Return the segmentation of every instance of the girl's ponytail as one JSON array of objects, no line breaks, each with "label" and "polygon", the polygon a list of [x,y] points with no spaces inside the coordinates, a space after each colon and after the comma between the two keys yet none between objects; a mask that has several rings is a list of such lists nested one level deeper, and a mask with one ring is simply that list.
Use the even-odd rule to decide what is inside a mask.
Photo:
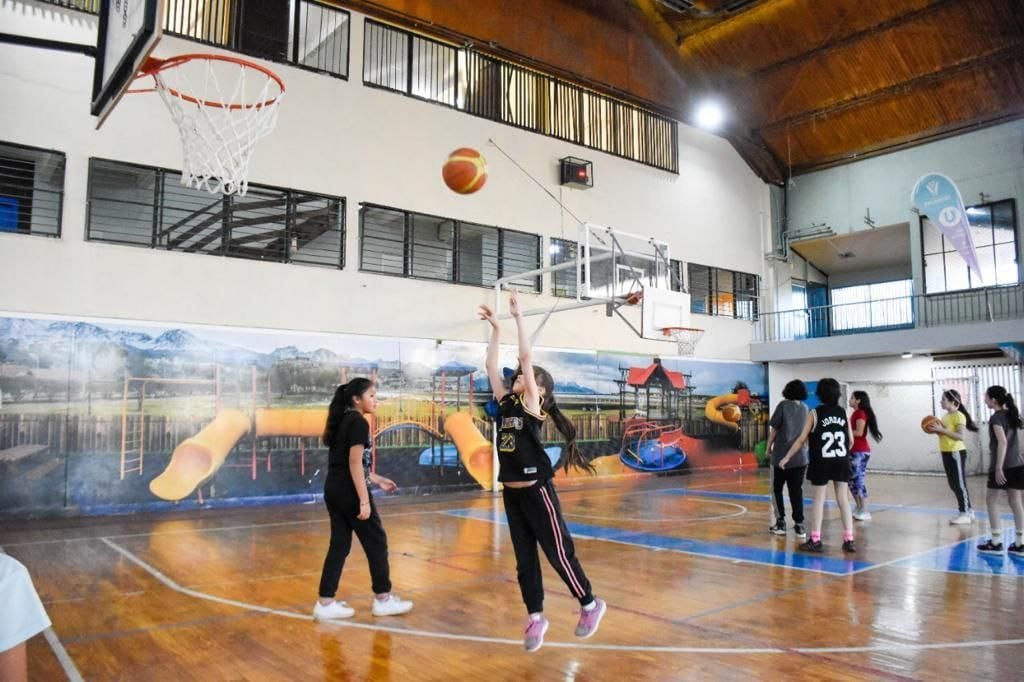
[{"label": "girl's ponytail", "polygon": [[575,427],[550,396],[546,396],[544,410],[551,417],[556,428],[565,439],[565,447],[561,461],[563,470],[568,472],[570,466],[594,474],[596,469],[583,455],[579,449],[576,439],[576,431]]},{"label": "girl's ponytail", "polygon": [[1018,429],[1022,429],[1022,419],[1018,407],[1017,407],[1013,398],[1010,394],[1007,394],[1005,403],[1004,404],[1004,409],[1007,413],[1008,423],[1011,428]]},{"label": "girl's ponytail", "polygon": [[961,396],[957,390],[949,389],[943,392],[947,401],[956,403],[958,411],[963,414],[966,420],[966,427],[969,431],[976,432],[980,429],[979,428],[965,408]]}]

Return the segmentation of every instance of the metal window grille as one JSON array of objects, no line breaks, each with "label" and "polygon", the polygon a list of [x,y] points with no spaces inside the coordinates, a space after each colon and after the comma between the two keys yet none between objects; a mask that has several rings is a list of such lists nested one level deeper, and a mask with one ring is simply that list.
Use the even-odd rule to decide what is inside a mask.
[{"label": "metal window grille", "polygon": [[[577,294],[577,268],[570,268],[561,270],[557,270],[551,273],[552,281],[552,296],[575,298]],[[577,241],[551,237],[549,246],[550,264],[552,266],[575,261],[579,258]]]},{"label": "metal window grille", "polygon": [[458,282],[465,284],[486,285],[497,280],[499,276],[499,228],[470,223],[460,222],[458,225],[457,262]]},{"label": "metal window grille", "polygon": [[40,0],[43,2],[77,10],[93,13],[98,13],[101,0]]},{"label": "metal window grille", "polygon": [[62,153],[7,143],[0,143],[0,233],[8,233],[56,237],[60,237],[65,167],[65,155]]},{"label": "metal window grille", "polygon": [[344,267],[344,199],[252,184],[246,196],[216,196],[181,185],[179,172],[100,159],[90,159],[86,239],[113,243],[265,261],[337,268]]},{"label": "metal window grille", "polygon": [[[369,272],[489,287],[499,278],[540,268],[540,236],[531,234],[364,203],[360,212],[360,269]],[[532,277],[515,284],[532,291],[540,291],[541,279]]]},{"label": "metal window grille", "polygon": [[[348,78],[350,30],[350,13],[327,3],[314,0],[166,0],[163,30],[183,38],[344,78]],[[101,0],[40,0],[47,3],[98,14]]]},{"label": "metal window grille", "polygon": [[367,19],[364,30],[363,81],[366,85],[383,88],[456,108],[471,114],[560,139],[673,172],[678,172],[678,124],[669,118],[554,77],[468,48],[460,48]]},{"label": "metal window grille", "polygon": [[760,314],[759,303],[759,279],[756,275],[688,263],[688,282],[691,299],[691,313],[733,317],[738,319],[757,320]]}]

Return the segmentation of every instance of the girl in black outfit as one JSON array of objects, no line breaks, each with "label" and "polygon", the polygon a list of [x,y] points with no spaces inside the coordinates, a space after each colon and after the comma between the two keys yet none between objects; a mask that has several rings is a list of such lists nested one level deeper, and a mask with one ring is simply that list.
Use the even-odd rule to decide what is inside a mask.
[{"label": "girl in black outfit", "polygon": [[833,483],[835,498],[840,510],[844,533],[843,552],[855,552],[855,546],[848,483],[851,477],[850,460],[849,456],[852,443],[851,433],[845,410],[839,404],[841,393],[839,383],[833,378],[823,378],[817,383],[816,394],[822,404],[810,411],[803,431],[779,464],[783,468],[806,441],[809,447],[809,461],[807,477],[811,484],[813,497],[810,538],[800,546],[801,551],[822,552],[821,531],[827,486],[829,482]]},{"label": "girl in black outfit", "polygon": [[325,481],[324,498],[330,516],[331,528],[330,545],[324,561],[318,599],[312,615],[318,620],[348,618],[354,615],[354,609],[334,599],[345,562],[351,548],[353,531],[358,538],[368,559],[375,597],[371,611],[375,616],[396,615],[408,612],[413,606],[412,602],[402,600],[392,593],[389,572],[387,537],[369,491],[369,484],[374,483],[387,493],[398,489],[393,481],[370,471],[371,434],[367,417],[375,413],[377,406],[375,386],[368,378],[356,378],[337,388],[330,405],[323,440],[329,451],[328,473]]},{"label": "girl in black outfit", "polygon": [[480,306],[479,317],[491,324],[491,333],[487,351],[486,368],[495,399],[499,401],[498,428],[499,481],[504,484],[503,501],[517,564],[517,577],[529,616],[524,638],[524,649],[534,652],[541,647],[549,624],[543,613],[544,594],[538,544],[553,567],[581,605],[580,616],[575,632],[576,637],[587,638],[596,632],[607,607],[605,602],[594,597],[590,584],[575,554],[573,541],[562,516],[559,500],[552,483],[554,472],[540,439],[540,428],[549,416],[567,441],[562,461],[565,471],[571,466],[593,472],[593,468],[577,448],[575,427],[560,411],[554,399],[554,382],[549,372],[532,364],[531,348],[519,309],[515,289],[511,292],[509,309],[517,325],[520,366],[513,379],[511,390],[506,390],[502,373],[498,370],[499,327],[490,307]]}]

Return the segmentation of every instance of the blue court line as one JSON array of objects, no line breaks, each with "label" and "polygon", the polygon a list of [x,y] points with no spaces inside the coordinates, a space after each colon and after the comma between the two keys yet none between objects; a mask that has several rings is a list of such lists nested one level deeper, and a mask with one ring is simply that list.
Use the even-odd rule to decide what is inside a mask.
[{"label": "blue court line", "polygon": [[[770,502],[771,496],[764,494],[721,492],[698,489],[674,488],[668,488],[659,490],[653,490],[652,493],[674,495],[750,501]],[[873,503],[869,505],[869,511],[894,511],[947,516],[951,517],[957,513],[954,508],[938,508],[908,505],[888,504],[881,503],[877,504]],[[987,513],[980,510],[974,510],[977,518],[987,518]],[[837,508],[837,504],[832,500],[826,500],[826,508]],[[1009,513],[1003,513],[1000,518],[1004,520],[1012,520],[1013,516]],[[812,504],[812,498],[804,498],[805,505]]]},{"label": "blue court line", "polygon": [[[931,552],[896,562],[891,565],[907,568],[915,568],[943,572],[948,572],[965,574],[1002,575],[1024,578],[1024,558],[1010,556],[1005,552],[1001,555],[986,555],[977,551],[976,544],[981,543],[982,537],[975,537],[963,541],[954,545],[937,549]],[[1013,527],[1003,528],[1003,538],[1013,538]]]},{"label": "blue court line", "polygon": [[[784,567],[836,575],[846,575],[875,566],[870,562],[847,560],[818,555],[765,548],[730,545],[656,534],[613,527],[574,523],[567,523],[569,530],[574,537],[601,540],[657,550],[664,550],[705,557]],[[498,514],[490,510],[469,508],[445,511],[447,515],[507,525],[504,513]]]}]

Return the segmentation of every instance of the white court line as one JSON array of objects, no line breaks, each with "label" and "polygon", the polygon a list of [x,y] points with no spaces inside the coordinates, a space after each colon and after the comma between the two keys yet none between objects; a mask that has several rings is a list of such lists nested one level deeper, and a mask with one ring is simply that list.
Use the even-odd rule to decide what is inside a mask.
[{"label": "white court line", "polygon": [[[73,661],[61,642],[52,625],[43,631],[44,638],[48,643],[61,666],[68,678],[72,682],[84,682],[82,677]],[[7,554],[4,547],[0,545],[0,553]]]},{"label": "white court line", "polygon": [[74,663],[70,656],[60,641],[55,631],[51,627],[46,629],[43,633],[46,640],[49,644],[65,673],[71,682],[83,682],[83,678]]},{"label": "white court line", "polygon": [[[601,644],[564,642],[545,642],[545,646],[555,648],[651,653],[671,653],[734,654],[749,655],[805,653],[866,653],[870,652],[970,648],[1024,644],[1024,639],[1009,639],[917,644],[913,643],[888,642],[865,646],[845,647],[759,648],[717,647],[691,647]],[[104,543],[151,575],[168,588],[195,598],[237,607],[261,613],[300,620],[313,621],[311,615],[271,608],[224,598],[183,587],[149,564],[107,538],[100,538]],[[347,621],[326,621],[323,623],[343,627],[419,637],[507,645],[522,647],[522,640],[450,633],[365,624]]]},{"label": "white court line", "polygon": [[946,544],[926,549],[903,556],[882,562],[866,567],[852,571],[851,574],[858,574],[906,561],[920,556],[956,546],[964,542],[972,542],[986,536],[986,534],[981,534]]},{"label": "white court line", "polygon": [[690,523],[694,523],[717,520],[736,517],[747,513],[748,509],[744,506],[739,504],[717,500],[699,500],[702,501],[731,506],[739,509],[739,511],[720,515],[685,519],[663,518],[654,519],[646,518],[590,515],[568,512],[563,512],[563,515],[568,517],[615,521],[629,521],[649,523],[671,523],[680,525]]}]

